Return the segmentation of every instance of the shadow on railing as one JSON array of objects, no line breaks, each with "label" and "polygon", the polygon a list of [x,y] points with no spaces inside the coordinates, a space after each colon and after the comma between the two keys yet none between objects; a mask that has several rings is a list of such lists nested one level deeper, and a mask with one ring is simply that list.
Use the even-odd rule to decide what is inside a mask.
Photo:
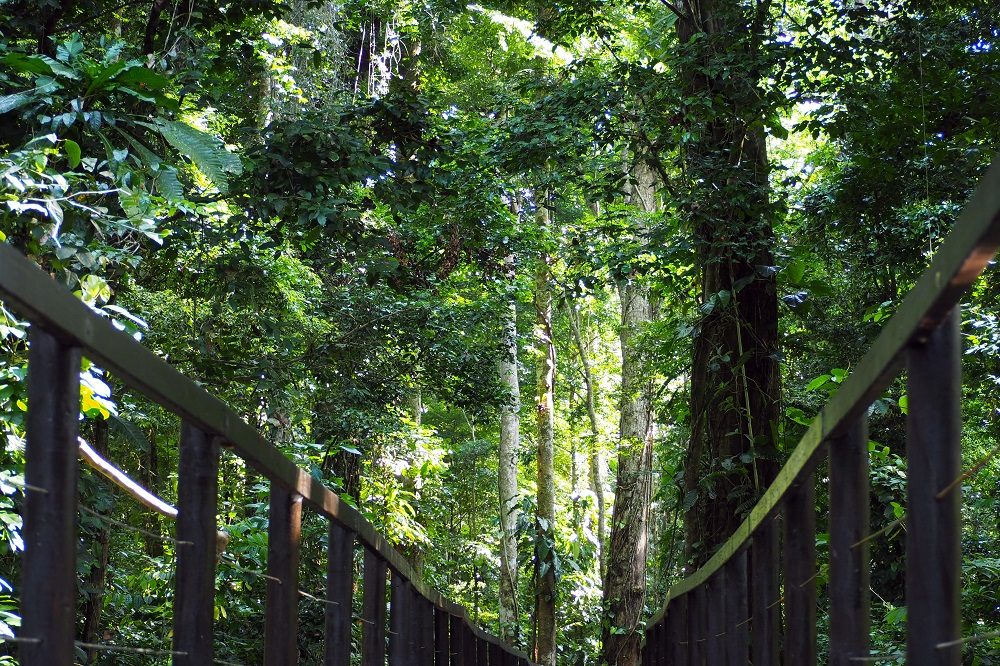
[{"label": "shadow on railing", "polygon": [[[325,665],[350,666],[352,659],[351,633],[355,543],[364,548],[361,665],[384,666],[387,655],[391,666],[528,666],[529,658],[472,624],[463,607],[447,600],[421,582],[401,555],[352,507],[273,447],[226,405],[90,309],[9,245],[0,244],[0,299],[30,321],[23,537],[25,542],[20,590],[22,625],[16,641],[22,666],[72,665],[74,658],[74,636],[76,627],[77,453],[81,355],[91,358],[133,388],[181,418],[176,539],[177,553],[171,651],[145,651],[171,656],[175,665],[213,664],[213,613],[215,596],[219,449],[226,446],[270,481],[267,581],[263,664],[286,666],[297,662],[298,553],[303,504],[329,522],[325,611]],[[390,601],[386,603],[387,571],[391,582]]]},{"label": "shadow on railing", "polygon": [[[814,468],[829,454],[829,598],[829,663],[837,666],[886,660],[870,656],[869,641],[869,472],[866,410],[906,366],[908,392],[906,553],[907,661],[912,664],[961,664],[960,590],[961,354],[959,299],[993,258],[1000,243],[1000,162],[997,158],[981,180],[974,195],[930,264],[854,371],[816,417],[774,481],[740,527],[703,567],[670,588],[664,609],[647,624],[642,664],[777,665],[807,666],[816,663],[816,532]],[[776,520],[783,518],[783,544],[780,548]]]}]

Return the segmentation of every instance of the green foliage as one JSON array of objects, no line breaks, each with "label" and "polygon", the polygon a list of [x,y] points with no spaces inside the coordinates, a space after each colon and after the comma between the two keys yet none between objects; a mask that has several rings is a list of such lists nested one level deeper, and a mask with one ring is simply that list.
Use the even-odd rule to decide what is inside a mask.
[{"label": "green foliage", "polygon": [[[684,574],[683,515],[722,478],[749,480],[760,456],[785,456],[876,335],[952,223],[976,178],[998,147],[996,100],[982,90],[999,72],[995,14],[987,3],[904,0],[719,5],[730,32],[677,40],[678,17],[665,3],[504,3],[470,7],[450,2],[343,4],[262,0],[225,1],[155,14],[103,0],[89,3],[13,0],[0,22],[0,242],[12,243],[94,308],[225,400],[287,454],[354,504],[436,585],[493,628],[498,618],[497,411],[506,398],[496,378],[498,315],[510,296],[518,304],[522,388],[533,372],[528,276],[540,251],[547,252],[557,301],[557,517],[548,539],[534,522],[533,400],[523,395],[519,543],[519,641],[530,635],[533,576],[554,566],[559,582],[560,664],[594,663],[602,614],[596,486],[589,476],[590,455],[606,458],[616,450],[620,392],[619,288],[632,281],[651,287],[660,315],[637,335],[657,420],[646,611],[656,611],[668,585]],[[692,430],[689,379],[692,347],[712,317],[732,317],[749,288],[772,277],[780,309],[783,418],[774,426],[779,452],[725,455],[686,493],[683,454]],[[963,604],[970,633],[997,630],[997,414],[998,291],[994,274],[978,284],[966,311],[965,466],[982,465],[963,485]],[[168,647],[173,546],[85,513],[81,518],[81,607],[103,589],[100,641]],[[239,459],[223,457],[219,521],[232,537],[219,566],[216,612],[220,659],[258,663],[266,560],[266,486]],[[886,531],[872,543],[875,644],[887,653],[899,650],[905,625],[899,520],[905,518],[904,388],[894,383],[870,411],[873,528]],[[81,369],[81,429],[91,440],[106,424],[108,457],[169,501],[174,498],[177,426],[169,415],[125,391],[118,380],[87,361]],[[0,305],[0,637],[17,630],[27,324]],[[172,529],[83,473],[80,504],[132,528],[167,534]],[[771,256],[738,281],[702,290],[706,255],[747,258],[763,250]],[[627,167],[640,155],[662,180],[663,212],[640,214]],[[322,590],[324,525],[309,518],[303,528],[302,589]],[[304,664],[320,661],[323,604],[303,600],[300,645]],[[597,435],[591,434],[582,369],[569,314],[583,327],[596,386]],[[766,138],[769,176],[743,150],[735,135]],[[969,663],[992,663],[995,639],[967,647]],[[712,361],[739,370],[748,360],[719,349]],[[539,205],[551,208],[548,230],[532,223]],[[705,77],[714,87],[693,92],[690,76]],[[99,663],[149,663],[119,655]],[[737,489],[734,497],[748,509],[752,494]],[[105,565],[99,545],[106,535],[111,556]],[[107,569],[103,587],[88,577]]]}]

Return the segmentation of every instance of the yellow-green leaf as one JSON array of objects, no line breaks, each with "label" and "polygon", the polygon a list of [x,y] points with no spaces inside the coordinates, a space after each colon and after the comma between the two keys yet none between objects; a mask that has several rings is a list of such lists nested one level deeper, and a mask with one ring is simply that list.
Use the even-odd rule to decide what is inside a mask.
[{"label": "yellow-green leaf", "polygon": [[67,139],[64,143],[64,147],[68,160],[68,164],[71,169],[75,168],[80,164],[82,152],[79,144],[72,140]]}]

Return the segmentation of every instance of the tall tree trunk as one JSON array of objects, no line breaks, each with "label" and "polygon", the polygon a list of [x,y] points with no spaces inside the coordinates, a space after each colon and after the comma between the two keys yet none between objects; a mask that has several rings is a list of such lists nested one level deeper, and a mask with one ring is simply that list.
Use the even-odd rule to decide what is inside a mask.
[{"label": "tall tree trunk", "polygon": [[[424,409],[422,394],[422,390],[419,384],[414,384],[407,395],[407,401],[411,417],[418,435],[422,427],[422,416]],[[403,548],[403,552],[419,579],[423,578],[426,559],[426,553],[420,544],[415,543]],[[420,498],[420,491],[416,484],[416,478],[403,474],[401,481],[403,488],[415,498]],[[415,512],[413,518],[417,523],[422,523],[424,519],[421,515],[419,508],[419,502],[414,502],[413,508]]]},{"label": "tall tree trunk", "polygon": [[[712,104],[712,116],[701,110],[688,115],[698,119],[690,129],[697,139],[682,156],[691,187],[688,209],[700,265],[704,316],[694,343],[691,377],[691,436],[684,470],[686,553],[691,568],[701,565],[738,526],[757,497],[773,479],[778,469],[776,443],[779,391],[777,308],[773,252],[773,210],[768,185],[768,163],[762,117],[770,113],[768,97],[757,86],[763,75],[759,47],[771,4],[765,1],[750,8],[734,0],[697,0],[685,4],[689,11],[677,21],[678,35],[688,63],[682,73],[685,98],[723,100]],[[734,74],[720,64],[735,59],[745,64]],[[730,72],[725,78],[715,72]]]},{"label": "tall tree trunk", "polygon": [[[554,420],[554,386],[556,359],[552,325],[552,289],[550,279],[550,257],[544,253],[540,256],[535,275],[534,303],[536,312],[536,340],[538,356],[536,363],[537,469],[537,499],[535,565],[536,569],[535,638],[535,661],[541,666],[555,666],[556,632],[555,616],[556,594],[555,557]],[[549,214],[544,197],[536,197],[538,225],[544,229],[549,226]]]},{"label": "tall tree trunk", "polygon": [[[652,415],[652,384],[643,366],[638,336],[642,326],[653,319],[649,288],[639,284],[633,277],[619,285],[622,313],[620,336],[622,355],[621,393],[618,462],[608,561],[603,600],[602,646],[604,663],[616,666],[636,666],[639,662],[640,635],[638,627],[644,604],[646,588],[647,525],[649,512],[652,445],[654,426]],[[647,213],[657,211],[657,179],[652,169],[639,159],[633,173],[636,179],[632,199]]]},{"label": "tall tree trunk", "polygon": [[592,368],[590,362],[590,339],[586,338],[579,312],[576,308],[570,307],[567,312],[573,338],[580,358],[583,373],[586,405],[591,432],[587,435],[589,472],[591,489],[595,496],[598,511],[597,534],[600,572],[602,579],[606,571],[606,550],[605,546],[606,526],[606,497],[605,492],[607,463],[599,439],[599,428],[596,407],[596,394]]},{"label": "tall tree trunk", "polygon": [[[141,468],[140,479],[141,485],[155,495],[159,492],[160,470],[157,437],[157,433],[154,428],[148,435],[149,447],[146,458]],[[152,512],[145,512],[144,527],[149,534],[144,535],[144,551],[150,557],[160,557],[165,553],[164,542],[150,535],[160,533],[160,515]]]},{"label": "tall tree trunk", "polygon": [[[110,525],[103,520],[93,547],[95,563],[87,574],[83,587],[86,597],[84,611],[83,642],[92,644],[99,643],[99,632],[104,600],[109,555],[110,537]],[[109,432],[108,422],[103,419],[93,421],[93,448],[100,455],[107,456]],[[87,663],[95,663],[98,657],[98,651],[90,649],[87,654]]]},{"label": "tall tree trunk", "polygon": [[[509,395],[501,406],[498,479],[501,534],[500,555],[499,614],[501,636],[508,640],[516,639],[518,632],[517,588],[517,566],[518,474],[520,411],[520,390],[518,372],[518,340],[516,323],[517,309],[515,297],[512,292],[502,313],[499,370],[500,381]],[[508,262],[512,273],[514,264],[512,256]]]}]

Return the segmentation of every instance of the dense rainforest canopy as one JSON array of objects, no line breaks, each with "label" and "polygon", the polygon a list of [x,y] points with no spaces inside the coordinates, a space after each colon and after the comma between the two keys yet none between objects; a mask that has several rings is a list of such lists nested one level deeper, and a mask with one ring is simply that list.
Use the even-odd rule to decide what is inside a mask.
[{"label": "dense rainforest canopy", "polygon": [[[643,621],[662,606],[667,588],[709,557],[746,515],[826,399],[836,391],[931,257],[1000,144],[1000,6],[989,0],[571,0],[567,2],[406,0],[9,0],[0,4],[0,235],[95,309],[221,398],[372,521],[432,585],[468,607],[475,620],[532,653],[541,665],[636,664]],[[81,470],[78,635],[82,642],[169,648],[173,563],[172,526],[85,467]],[[962,602],[966,635],[994,636],[965,645],[965,664],[1000,664],[1000,392],[1000,284],[991,268],[963,306],[965,362]],[[231,537],[217,567],[216,656],[231,663],[260,663],[267,509],[266,485],[235,456],[222,458],[219,524]],[[873,650],[898,655],[906,622],[900,518],[906,513],[905,384],[898,380],[870,412]],[[82,369],[82,437],[141,484],[169,502],[176,500],[178,422],[87,361]],[[0,305],[0,639],[17,632],[23,496],[26,322]],[[325,525],[310,519],[303,526],[302,586],[323,589]],[[323,606],[302,599],[299,644],[301,664],[321,664]],[[80,649],[79,663],[154,663],[150,656]],[[820,491],[818,548],[826,547],[825,492]],[[16,664],[16,649],[0,642],[0,664]],[[826,567],[817,573],[823,604]]]}]

